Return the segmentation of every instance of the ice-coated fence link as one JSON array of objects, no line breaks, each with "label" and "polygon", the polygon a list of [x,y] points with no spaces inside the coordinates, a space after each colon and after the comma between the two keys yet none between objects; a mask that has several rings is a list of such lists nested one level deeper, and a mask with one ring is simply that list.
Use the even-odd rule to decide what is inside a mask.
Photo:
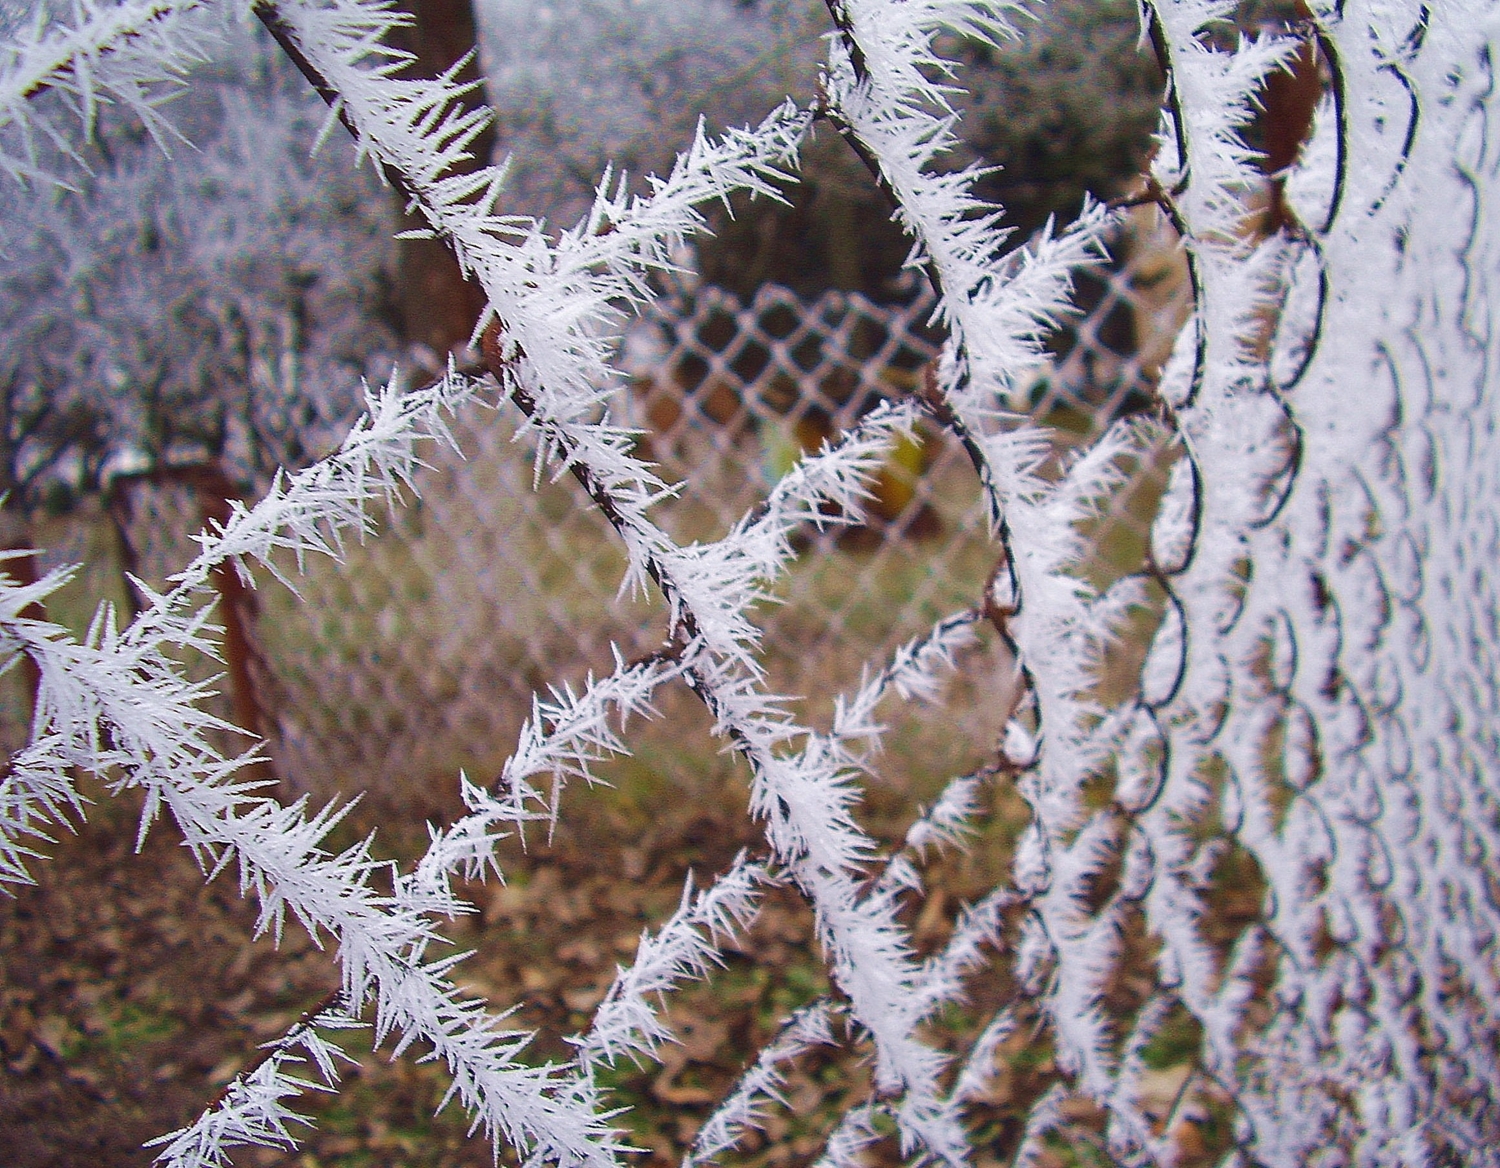
[{"label": "ice-coated fence link", "polygon": [[[570,476],[538,482],[518,417],[503,409],[465,414],[456,432],[462,455],[437,451],[418,481],[420,499],[385,520],[378,538],[347,547],[343,560],[284,565],[296,592],[272,583],[221,601],[219,620],[245,634],[223,663],[218,713],[267,736],[275,771],[294,790],[409,796],[418,789],[452,788],[460,767],[479,777],[498,772],[537,693],[611,669],[615,648],[628,660],[660,646],[665,632],[650,599],[618,594],[626,561],[615,536]],[[747,304],[720,288],[684,286],[631,326],[619,353],[629,387],[623,404],[646,452],[682,490],[662,511],[678,541],[717,538],[758,501],[800,455],[832,439],[882,400],[920,391],[924,367],[937,356],[942,336],[930,323],[934,301],[924,284],[903,304],[878,304],[857,293],[830,291],[810,302],[779,286],[763,286]],[[798,717],[819,725],[829,696],[858,684],[861,669],[950,613],[978,603],[996,558],[971,465],[955,441],[929,426],[893,451],[861,521],[807,527],[774,606],[763,612],[763,662],[775,693],[817,696]],[[1063,444],[1087,440],[1120,414],[1148,405],[1157,373],[1187,308],[1186,286],[1174,238],[1146,207],[1118,229],[1110,261],[1078,275],[1079,316],[1050,340],[1052,356],[1016,382],[1011,409],[1047,418]],[[76,593],[131,603],[125,572],[156,586],[190,557],[192,536],[223,501],[202,474],[171,473],[118,482],[111,506],[40,528],[48,564],[85,561],[91,577]],[[967,763],[955,743],[983,750],[1005,724],[1004,702],[957,702],[958,725],[930,728],[913,712],[894,730],[885,768],[895,782],[913,765],[939,776]],[[1138,567],[1164,467],[1140,466],[1095,533],[1095,584]],[[1009,660],[998,648],[969,662],[968,683],[991,688]],[[702,764],[667,753],[655,765],[682,771]],[[89,613],[57,613],[80,626]]]}]

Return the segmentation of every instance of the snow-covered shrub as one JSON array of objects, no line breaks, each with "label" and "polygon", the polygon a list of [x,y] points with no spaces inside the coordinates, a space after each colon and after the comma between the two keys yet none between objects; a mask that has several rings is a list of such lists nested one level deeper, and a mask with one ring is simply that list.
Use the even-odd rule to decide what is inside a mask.
[{"label": "snow-covered shrub", "polygon": [[[359,378],[387,364],[397,345],[381,304],[391,253],[391,219],[370,168],[355,168],[352,144],[336,135],[309,153],[326,109],[264,31],[204,14],[190,20],[203,53],[183,62],[189,84],[169,102],[169,116],[102,101],[88,142],[20,136],[14,122],[1,149],[14,174],[38,165],[67,185],[34,182],[8,205],[0,257],[0,327],[6,339],[0,370],[7,430],[0,442],[0,485],[13,507],[66,506],[71,498],[107,487],[113,475],[216,459],[239,484],[265,486],[278,466],[300,466],[334,447],[360,407]],[[62,103],[54,92],[35,99],[53,110]]]},{"label": "snow-covered shrub", "polygon": [[[1054,1076],[1008,1154],[1035,1163],[1047,1147],[1127,1163],[1174,1163],[1197,1154],[1180,1137],[1181,1108],[1206,1099],[1230,1120],[1214,1155],[1236,1165],[1494,1163],[1500,1142],[1496,746],[1496,386],[1497,14],[1487,3],[1318,4],[1296,35],[1232,37],[1228,2],[1150,0],[1141,15],[1171,84],[1149,191],[1183,233],[1197,299],[1148,420],[1122,423],[1058,468],[1046,431],[1001,409],[1110,216],[1098,206],[1024,252],[1005,252],[995,213],[971,198],[974,174],[934,169],[953,134],[939,36],[1010,36],[1013,6],[984,0],[836,0],[817,107],[778,106],[752,129],[697,137],[646,193],[631,196],[608,177],[576,227],[550,232],[507,204],[503,170],[457,166],[476,122],[450,110],[452,81],[411,81],[378,45],[392,15],[372,0],[255,0],[257,14],[486,291],[483,377],[457,370],[423,389],[378,388],[341,447],[202,537],[200,555],[123,630],[106,611],[83,642],[21,613],[63,578],[0,591],[5,651],[34,660],[41,676],[33,736],[0,785],[5,875],[24,880],[60,817],[82,814],[75,773],[145,792],[148,818],[167,811],[208,870],[235,867],[270,930],[292,917],[338,941],[342,999],[293,1031],[161,1153],[172,1164],[222,1163],[237,1143],[288,1144],[291,1098],[338,1068],[326,1031],[362,1017],[444,1062],[476,1125],[528,1163],[612,1164],[624,1153],[602,1070],[672,1041],[656,998],[705,971],[772,882],[792,886],[811,903],[835,993],[790,1021],[701,1130],[694,1160],[717,1159],[775,1103],[779,1069],[809,1043],[858,1043],[873,1062],[872,1095],[828,1135],[827,1162],[849,1164],[888,1122],[909,1158],[962,1164],[1015,1035],[1049,1049]],[[462,783],[468,816],[437,829],[421,862],[391,873],[359,846],[334,855],[320,846],[337,812],[280,803],[238,782],[171,651],[209,641],[204,588],[215,565],[332,551],[411,475],[424,438],[443,440],[445,412],[478,395],[520,415],[547,467],[575,475],[621,539],[635,584],[663,598],[664,648],[539,705],[495,787]],[[612,339],[700,219],[697,206],[739,190],[769,192],[816,117],[836,126],[874,166],[937,292],[949,340],[920,394],[869,414],[834,447],[807,456],[721,541],[680,546],[652,518],[667,489],[612,420]],[[497,832],[562,813],[563,785],[628,743],[617,725],[668,680],[686,680],[753,775],[750,804],[766,843],[684,901],[620,974],[566,1065],[537,1066],[432,951],[442,916],[468,911],[452,880],[494,870]],[[890,443],[923,414],[962,438],[988,497],[998,565],[987,595],[868,676],[820,733],[794,724],[761,682],[753,607],[791,555],[790,532],[829,502],[851,513]],[[957,780],[886,857],[851,814],[882,698],[926,692],[979,620],[1002,627],[1017,651],[1024,684],[992,768]],[[173,37],[193,0],[92,1],[20,38],[0,74],[12,171],[31,169],[27,143],[92,125],[98,96],[138,101],[188,63]],[[1008,882],[960,916],[947,949],[918,961],[899,908],[922,895],[921,853],[960,832],[982,781],[1014,781],[1031,811]],[[1289,60],[1304,35],[1319,46],[1330,87],[1288,186],[1293,229],[1262,239],[1243,229],[1257,162],[1240,137],[1266,75]],[[1119,481],[1121,459],[1165,444],[1177,452],[1142,572],[1097,595],[1073,569],[1085,549],[1079,526]],[[973,977],[999,977],[1011,995],[970,1050],[939,1051],[923,1025]],[[1094,685],[1108,647],[1139,608],[1159,614],[1138,687],[1126,701],[1101,706]],[[1144,1106],[1151,1051],[1170,1025],[1196,1048],[1168,1114]],[[1248,919],[1218,911],[1227,884],[1256,902]],[[1101,1009],[1120,979],[1135,1004],[1124,1014]],[[33,99],[48,88],[65,109],[43,122]]]}]

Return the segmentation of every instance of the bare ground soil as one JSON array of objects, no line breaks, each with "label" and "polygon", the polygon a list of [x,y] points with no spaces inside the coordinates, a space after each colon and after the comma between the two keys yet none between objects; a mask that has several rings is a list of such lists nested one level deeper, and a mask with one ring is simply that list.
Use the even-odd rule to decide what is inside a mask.
[{"label": "bare ground soil", "polygon": [[[154,1154],[142,1144],[191,1121],[272,1040],[337,988],[335,961],[292,924],[278,946],[269,936],[255,937],[255,908],[241,898],[232,870],[208,883],[170,823],[157,823],[137,853],[132,807],[101,807],[77,835],[61,838],[32,869],[38,883],[0,899],[0,1159],[9,1168],[147,1165]],[[564,830],[549,843],[531,840],[517,879],[468,888],[479,912],[451,928],[456,945],[477,950],[456,972],[460,982],[498,1006],[515,1005],[514,1026],[538,1030],[531,1051],[537,1061],[567,1057],[566,1036],[580,1031],[644,929],[663,920],[677,905],[688,869],[711,875],[757,839],[741,808],[714,812],[682,803],[653,825],[593,823],[580,836]],[[826,990],[807,908],[793,893],[774,891],[751,932],[730,948],[712,986],[694,987],[674,1000],[671,1018],[682,1042],[666,1051],[661,1065],[620,1067],[612,1086],[637,1112],[621,1121],[642,1162],[675,1163],[716,1101],[789,1011]],[[448,1082],[438,1067],[370,1052],[368,1032],[355,1031],[346,1046],[359,1058],[338,1095],[312,1095],[299,1106],[313,1120],[295,1153],[249,1149],[236,1153],[236,1164],[381,1165],[418,1160],[427,1165],[491,1165],[493,1152],[456,1105],[433,1117]],[[866,1088],[862,1070],[816,1061],[795,1071],[788,1086],[789,1109],[745,1145],[752,1161],[771,1165],[808,1163],[820,1149],[831,1105]]]},{"label": "bare ground soil", "polygon": [[[124,1168],[152,1163],[145,1142],[190,1122],[259,1054],[258,1048],[328,999],[338,982],[334,959],[291,923],[280,942],[255,934],[255,907],[242,899],[232,870],[206,882],[172,825],[158,822],[136,852],[136,808],[124,800],[94,808],[89,824],[57,842],[32,868],[38,882],[0,899],[0,1163],[9,1168]],[[448,928],[455,946],[475,952],[455,970],[460,984],[498,1008],[515,1007],[508,1024],[536,1033],[529,1050],[534,1061],[562,1060],[642,934],[674,911],[689,871],[709,877],[761,842],[742,801],[718,795],[658,801],[650,818],[595,804],[547,840],[505,841],[502,862],[511,879],[466,888],[478,911]],[[663,1050],[660,1063],[616,1068],[607,1083],[630,1112],[618,1118],[642,1168],[677,1165],[705,1118],[790,1011],[829,990],[808,907],[788,889],[771,891],[753,927],[726,950],[722,970],[671,998],[669,1020],[681,1041]],[[420,1163],[435,1168],[487,1168],[495,1153],[456,1104],[436,1113],[449,1081],[437,1065],[370,1049],[369,1031],[352,1031],[344,1045],[357,1059],[338,1094],[312,1094],[297,1104],[311,1121],[294,1152],[247,1148],[235,1153],[235,1165],[368,1166]],[[816,1050],[791,1069],[780,1106],[732,1157],[746,1168],[803,1168],[818,1158],[836,1116],[868,1095],[867,1052],[857,1045],[839,1055]],[[920,951],[932,952],[946,940],[956,907],[992,886],[1010,848],[1006,838],[1025,814],[1014,792],[994,789],[988,827],[970,851],[938,859],[926,872],[929,896],[911,922]],[[1027,1024],[1005,1046],[991,1096],[974,1118],[977,1168],[1008,1162],[1032,1104],[1057,1077],[1049,1045]],[[1015,990],[992,972],[975,982],[968,1002],[937,1021],[938,1037],[953,1050]],[[1225,1143],[1199,1115],[1178,1132],[1183,1164],[1212,1164]],[[1160,1088],[1168,1102],[1182,1081],[1196,1036],[1188,1030],[1181,1051],[1163,1051]],[[1127,1014],[1138,1000],[1145,949],[1105,1006]],[[872,1166],[903,1163],[893,1138],[873,1149]],[[1095,1162],[1044,1150],[1046,1168]],[[386,840],[396,854],[415,855],[421,840]],[[1086,1109],[1070,1119],[1097,1131],[1101,1117]],[[898,829],[892,807],[870,809]]]}]

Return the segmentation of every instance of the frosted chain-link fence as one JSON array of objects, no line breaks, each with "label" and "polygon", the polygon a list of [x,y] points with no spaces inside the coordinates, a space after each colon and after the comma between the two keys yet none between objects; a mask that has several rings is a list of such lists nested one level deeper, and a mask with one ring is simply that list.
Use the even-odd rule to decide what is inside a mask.
[{"label": "frosted chain-link fence", "polygon": [[[332,561],[285,567],[298,592],[266,585],[236,601],[248,639],[244,678],[227,661],[218,713],[244,725],[252,716],[269,741],[275,771],[295,791],[372,791],[401,799],[421,786],[451,788],[459,767],[478,777],[498,772],[538,691],[613,668],[612,645],[627,658],[656,649],[665,634],[647,599],[617,595],[625,560],[613,533],[570,476],[537,483],[515,415],[469,412],[458,423],[462,457],[440,451],[419,480],[420,499],[386,520],[394,529]],[[713,286],[680,288],[628,330],[619,358],[630,385],[624,403],[646,452],[682,490],[663,515],[678,540],[714,539],[756,503],[802,451],[816,449],[884,399],[917,392],[942,339],[929,323],[934,301],[924,283],[905,304],[876,304],[858,293],[830,291],[809,302],[783,287],[763,286],[748,304]],[[764,613],[764,664],[775,692],[819,697],[798,715],[818,724],[828,695],[857,684],[861,669],[948,614],[980,602],[995,556],[970,462],[954,441],[931,426],[897,447],[880,475],[863,521],[808,527],[774,609]],[[1188,303],[1183,272],[1172,234],[1144,207],[1118,231],[1111,262],[1079,274],[1080,315],[1052,339],[1053,356],[1016,387],[1012,408],[1044,417],[1082,442],[1122,413],[1143,406]],[[88,562],[87,595],[112,594],[126,604],[125,571],[158,585],[187,558],[213,492],[191,475],[157,475],[117,484],[112,508],[41,526],[49,562]],[[915,767],[939,776],[965,760],[944,755],[956,742],[992,742],[1006,719],[1002,703],[960,702],[953,707],[965,724],[937,729],[908,712],[892,737],[890,772]],[[1162,468],[1142,466],[1097,532],[1096,584],[1138,567]],[[995,686],[973,672],[1010,668],[999,650],[969,663],[970,683]]]},{"label": "frosted chain-link fence", "polygon": [[[166,800],[202,859],[238,864],[272,926],[289,910],[336,938],[348,1001],[291,1028],[277,1050],[332,1058],[310,1035],[368,1012],[443,1059],[477,1122],[528,1162],[591,1163],[616,1155],[604,1067],[659,1040],[647,998],[720,957],[748,880],[798,894],[828,964],[819,1009],[850,1021],[838,1058],[871,1074],[815,1143],[847,1165],[868,1137],[899,1136],[903,1161],[1280,1165],[1497,1164],[1500,1003],[1496,709],[1496,294],[1500,114],[1494,68],[1500,25],[1486,5],[1321,5],[1286,36],[1225,38],[1225,7],[1199,0],[1141,6],[1169,88],[1170,114],[1148,183],[1191,251],[1196,320],[1156,375],[1186,299],[1174,245],[1143,212],[1054,339],[1050,358],[1018,373],[1028,320],[1053,317],[1061,261],[994,261],[998,246],[945,175],[918,174],[948,123],[920,4],[840,4],[819,108],[788,106],[730,147],[751,189],[821,113],[871,153],[934,267],[964,352],[935,366],[930,302],[883,308],[844,294],[807,303],[770,288],[747,303],[684,285],[633,326],[619,354],[619,409],[639,437],[585,417],[610,370],[587,325],[628,283],[570,284],[579,271],[639,272],[693,224],[686,186],[666,230],[622,196],[556,249],[537,227],[520,259],[494,246],[495,219],[467,180],[441,187],[449,122],[412,144],[387,115],[444,108],[373,68],[348,79],[377,154],[411,179],[439,234],[476,257],[495,315],[483,357],[503,404],[454,421],[460,455],[416,472],[409,443],[446,400],[476,401],[467,377],[380,399],[380,434],[310,471],[290,520],[276,492],[256,508],[258,561],[281,569],[301,596],[222,574],[226,713],[265,732],[275,770],[292,789],[448,794],[459,767],[504,798],[465,788],[473,815],[438,831],[415,869],[373,867],[366,843],[325,853],[327,814],[241,796],[165,656],[192,639],[163,601],[149,659],[124,646],[78,668],[61,631],[27,622],[15,587],[9,625],[68,724],[34,753],[8,839],[39,837],[82,768]],[[465,911],[449,880],[496,858],[492,825],[556,818],[559,784],[654,771],[707,803],[713,760],[736,752],[768,849],[708,864],[722,876],[639,945],[631,969],[566,986],[567,1068],[523,1066],[430,948],[429,917]],[[120,482],[109,512],[40,542],[82,559],[109,543],[149,588],[187,532],[224,505],[210,467]],[[714,1113],[674,1129],[693,1163],[707,1163],[777,1095],[773,1067],[826,1038],[735,1033],[737,1088],[695,1096]],[[308,570],[270,559],[283,529],[309,554],[376,475],[416,475],[421,504],[393,505],[385,537]],[[1258,226],[1252,197],[1266,178],[1235,127],[1272,106],[1270,78],[1291,71],[1308,103]],[[979,845],[1009,831],[974,912],[948,913],[950,887],[910,859],[971,822]],[[893,774],[920,801],[919,767],[954,778],[954,799],[882,837],[861,820]],[[181,1140],[220,1139],[283,1142],[282,1113],[223,1096]],[[313,69],[342,69],[372,41],[363,22],[337,52],[305,11],[293,41]],[[951,683],[949,709],[885,728],[873,722],[883,689],[929,697]],[[880,663],[893,645],[957,609],[933,636],[945,673]],[[898,413],[917,429],[820,455],[806,477],[786,468],[840,431],[877,429]],[[632,578],[660,580],[673,642],[651,597],[618,596],[622,542],[635,551]],[[583,691],[534,710],[502,782],[492,782],[528,707],[548,685]],[[855,461],[872,489],[859,519],[816,509],[821,498],[847,506]],[[989,540],[975,483],[941,433],[965,442],[1000,530]],[[671,503],[623,447],[634,440],[681,488]],[[182,592],[242,552],[225,532]],[[972,627],[977,640],[948,679],[945,636]],[[295,1094],[301,1084],[265,1062],[265,1100]],[[613,712],[633,753],[595,775],[593,754],[614,754]],[[85,674],[99,708],[74,718],[68,688]],[[1100,215],[1050,253],[1078,257]],[[968,771],[947,752],[967,742],[989,758]],[[866,661],[877,670],[822,735]],[[921,394],[919,410],[867,412],[883,400]],[[162,692],[180,705],[165,734],[153,722]],[[774,569],[780,582],[771,603],[745,586]],[[1091,437],[1144,404],[1155,417]],[[845,780],[881,744],[869,785]],[[510,971],[482,996],[517,1002]],[[609,873],[650,870],[634,846]],[[81,623],[61,593],[47,596],[53,616]],[[1024,648],[1025,678],[1004,653],[1009,636]],[[671,704],[696,689],[697,722]],[[962,1058],[950,1087],[937,1050]],[[994,418],[996,387],[1017,417]]]}]

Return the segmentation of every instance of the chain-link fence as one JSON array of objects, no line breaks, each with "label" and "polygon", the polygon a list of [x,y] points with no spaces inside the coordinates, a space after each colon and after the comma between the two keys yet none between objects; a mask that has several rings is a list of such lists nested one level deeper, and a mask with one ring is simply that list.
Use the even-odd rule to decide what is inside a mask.
[{"label": "chain-link fence", "polygon": [[[460,767],[479,780],[496,774],[539,690],[613,668],[615,647],[626,658],[653,650],[665,637],[661,606],[618,592],[626,561],[612,532],[569,476],[539,482],[517,417],[504,409],[462,415],[454,428],[462,454],[435,450],[418,483],[421,500],[382,520],[378,537],[348,548],[343,560],[285,566],[298,593],[273,583],[221,602],[219,619],[244,640],[224,664],[222,714],[267,736],[275,771],[290,788],[324,795],[369,790],[407,801],[434,790],[454,791]],[[928,291],[892,306],[834,290],[810,302],[768,285],[747,304],[712,286],[681,289],[629,329],[619,359],[630,384],[624,402],[645,454],[683,488],[658,517],[679,540],[714,539],[753,506],[801,453],[832,439],[882,400],[913,392],[941,344]],[[767,682],[776,693],[815,695],[798,716],[814,725],[826,720],[831,696],[858,683],[861,669],[947,614],[979,602],[998,553],[986,530],[977,481],[961,448],[933,426],[897,446],[882,469],[864,518],[803,531],[797,559],[762,616]],[[1186,301],[1179,258],[1148,214],[1123,226],[1110,263],[1080,276],[1080,315],[1054,336],[1050,356],[1016,383],[1011,408],[1051,422],[1061,448],[1088,438],[1118,415],[1145,405]],[[40,531],[51,562],[87,558],[93,566],[56,611],[74,624],[86,620],[83,597],[108,595],[128,607],[123,571],[157,583],[188,560],[212,490],[198,477],[157,475],[118,485],[112,508]],[[955,703],[969,724],[926,727],[916,718],[893,728],[885,766],[895,782],[913,766],[940,776],[963,764],[962,740],[983,749],[1005,721],[1003,703]],[[1095,535],[1097,583],[1138,566],[1161,467],[1139,467]],[[958,683],[995,690],[993,671],[1010,668],[998,644],[977,651]],[[715,765],[713,752],[662,751],[680,781]]]}]

